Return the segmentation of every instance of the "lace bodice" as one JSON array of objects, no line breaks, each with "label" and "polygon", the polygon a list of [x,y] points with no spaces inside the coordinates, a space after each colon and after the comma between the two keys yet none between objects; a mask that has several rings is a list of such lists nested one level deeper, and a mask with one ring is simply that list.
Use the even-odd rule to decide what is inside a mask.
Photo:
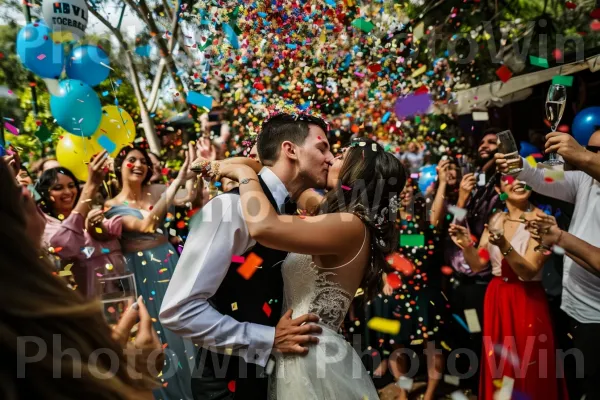
[{"label": "lace bodice", "polygon": [[335,279],[337,275],[334,269],[327,269],[321,268],[314,263],[311,255],[290,253],[284,262],[282,268],[282,272],[284,284],[284,310],[293,309],[293,319],[308,313],[317,314],[321,319],[321,323],[337,332],[350,306],[354,296],[345,290]]}]

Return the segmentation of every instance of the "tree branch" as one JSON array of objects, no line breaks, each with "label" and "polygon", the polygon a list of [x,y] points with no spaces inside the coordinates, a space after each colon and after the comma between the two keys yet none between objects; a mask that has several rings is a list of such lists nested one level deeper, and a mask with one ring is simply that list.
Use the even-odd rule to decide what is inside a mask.
[{"label": "tree branch", "polygon": [[137,5],[131,0],[125,0],[126,3],[146,22],[155,41],[159,49],[161,57],[165,58],[166,62],[166,66],[180,94],[179,98],[184,102],[187,108],[186,96],[183,84],[177,74],[177,68],[171,53],[171,48],[170,44],[179,29],[178,16],[178,10],[174,10],[172,26],[175,28],[172,33],[169,43],[166,43],[161,34],[151,13],[145,0],[139,0]]}]

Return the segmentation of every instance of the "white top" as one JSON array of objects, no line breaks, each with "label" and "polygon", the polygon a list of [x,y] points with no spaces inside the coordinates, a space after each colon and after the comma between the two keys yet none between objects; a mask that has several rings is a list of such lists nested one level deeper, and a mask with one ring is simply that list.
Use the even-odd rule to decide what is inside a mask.
[{"label": "white top", "polygon": [[[538,193],[575,204],[573,216],[568,232],[595,246],[600,247],[600,183],[582,171],[565,171],[565,180],[546,183],[544,179],[544,170],[533,168],[523,159],[523,171],[519,173],[518,178],[525,181]],[[600,278],[581,267],[569,257],[565,255],[564,260],[562,301],[561,307],[567,314],[581,323],[600,323]]]},{"label": "white top", "polygon": [[[242,255],[257,243],[250,236],[243,216],[239,194],[225,193],[209,201],[189,222],[190,231],[182,254],[176,267],[163,300],[159,317],[163,326],[183,337],[191,339],[195,344],[216,352],[237,355],[246,361],[265,367],[272,348],[276,328],[247,322],[239,322],[230,316],[223,315],[211,306],[208,301],[217,291],[226,275],[234,255]],[[288,192],[281,180],[269,169],[264,167],[259,174],[271,192],[279,208],[283,207]]]},{"label": "white top", "polygon": [[[525,228],[525,224],[519,224],[519,225],[512,238],[510,243],[514,251],[522,256],[525,256],[529,244],[530,234]],[[502,277],[502,266],[503,256],[499,247],[488,242],[487,248],[489,253],[490,261],[492,268],[492,274],[495,276]],[[542,269],[541,269],[531,281],[542,281]],[[519,280],[524,280],[519,277]]]}]

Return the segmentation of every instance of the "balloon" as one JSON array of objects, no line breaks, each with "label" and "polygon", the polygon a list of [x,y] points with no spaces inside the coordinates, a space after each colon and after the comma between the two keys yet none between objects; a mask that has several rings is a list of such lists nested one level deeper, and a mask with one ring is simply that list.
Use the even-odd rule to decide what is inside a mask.
[{"label": "balloon", "polygon": [[437,171],[435,165],[429,165],[427,166],[421,167],[420,172],[420,176],[418,182],[419,188],[421,192],[425,193],[427,189],[435,180],[437,176]]},{"label": "balloon", "polygon": [[52,114],[59,125],[69,132],[80,136],[82,135],[86,137],[93,135],[97,128],[100,122],[102,114],[100,101],[92,88],[86,84],[80,81],[67,79],[59,83],[60,96],[56,96],[52,95],[50,99],[50,106]]},{"label": "balloon", "polygon": [[91,86],[95,86],[99,84],[108,77],[110,70],[108,67],[110,63],[108,55],[99,47],[92,45],[82,45],[74,48],[68,56],[66,66],[66,74],[71,79],[76,79],[82,81]]},{"label": "balloon", "polygon": [[95,142],[100,138],[100,143],[104,144],[102,137],[104,134],[114,145],[114,151],[112,151],[110,155],[114,157],[118,154],[119,150],[125,146],[133,142],[136,134],[134,121],[128,112],[121,108],[113,105],[102,107],[102,116],[100,124],[93,136]]},{"label": "balloon", "polygon": [[597,107],[589,107],[582,110],[576,115],[572,125],[572,131],[573,135],[579,144],[583,145],[587,145],[590,137],[600,126],[600,107],[596,106]]},{"label": "balloon", "polygon": [[42,6],[42,12],[45,22],[54,32],[54,40],[61,42],[72,42],[81,39],[84,35],[88,19],[88,9],[85,0],[44,0]]},{"label": "balloon", "polygon": [[520,148],[519,155],[522,157],[526,157],[532,154],[540,153],[540,150],[532,144],[521,140],[520,144]]},{"label": "balloon", "polygon": [[20,30],[17,36],[17,53],[21,61],[26,68],[43,78],[51,78],[55,79],[59,77],[62,71],[64,62],[64,52],[62,46],[54,43],[51,38],[52,32],[46,25],[40,22],[28,24]]},{"label": "balloon", "polygon": [[87,164],[93,156],[103,150],[89,138],[86,138],[70,134],[66,134],[59,141],[56,148],[56,156],[60,165],[70,170],[79,180],[86,181],[88,178],[88,166]]}]

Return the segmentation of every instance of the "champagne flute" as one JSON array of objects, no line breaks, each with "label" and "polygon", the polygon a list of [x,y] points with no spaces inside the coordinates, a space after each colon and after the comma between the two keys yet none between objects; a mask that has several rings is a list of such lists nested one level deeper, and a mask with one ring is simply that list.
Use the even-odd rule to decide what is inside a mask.
[{"label": "champagne flute", "polygon": [[497,134],[498,151],[503,154],[504,154],[509,168],[505,175],[516,175],[523,170],[519,167],[520,159],[518,148],[513,136],[510,130],[506,130]]},{"label": "champagne flute", "polygon": [[504,235],[504,226],[505,216],[503,212],[498,212],[493,214],[488,223],[488,229],[491,235],[498,238]]},{"label": "champagne flute", "polygon": [[137,300],[137,291],[134,274],[132,273],[122,275],[118,273],[106,273],[97,279],[96,289],[96,293],[100,300],[103,306],[103,312],[108,324],[112,326],[117,324],[126,310]]},{"label": "champagne flute", "polygon": [[[552,131],[556,131],[562,117],[566,103],[566,87],[562,85],[552,84],[549,89],[545,105],[546,109],[546,116],[552,127]],[[558,157],[557,153],[550,153],[548,161],[547,161],[542,164],[549,166],[554,166],[563,165],[563,162]]]}]

